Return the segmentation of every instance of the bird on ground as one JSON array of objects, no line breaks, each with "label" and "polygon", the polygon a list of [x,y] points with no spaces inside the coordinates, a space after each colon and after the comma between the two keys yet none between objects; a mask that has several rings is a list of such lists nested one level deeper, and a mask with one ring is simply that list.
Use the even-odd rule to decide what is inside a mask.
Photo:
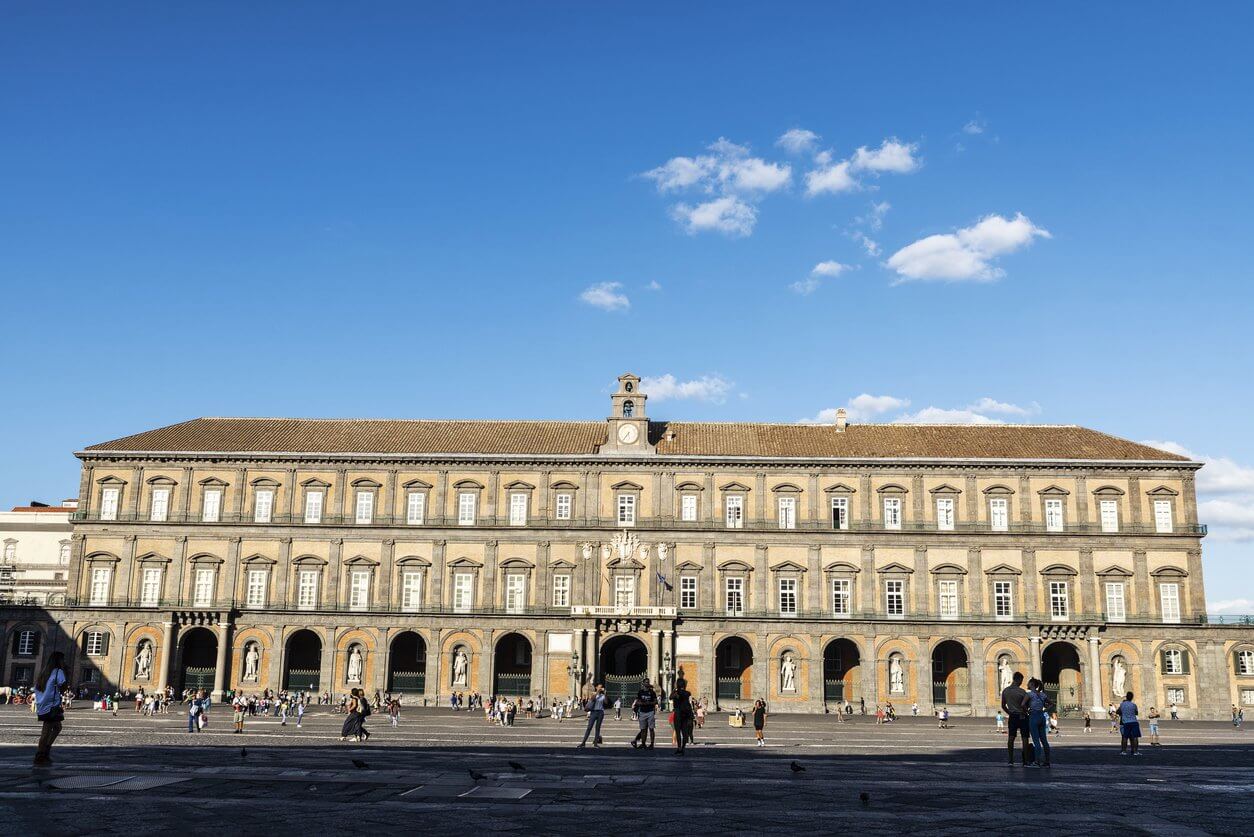
[{"label": "bird on ground", "polygon": [[526,772],[526,767],[515,761],[509,761],[508,764],[514,771],[519,772]]},{"label": "bird on ground", "polygon": [[246,747],[241,747],[240,752],[240,758],[243,759],[247,757],[247,752]]},{"label": "bird on ground", "polygon": [[869,804],[870,798],[869,793],[865,792],[861,792],[859,795],[859,799],[864,805]]},{"label": "bird on ground", "polygon": [[352,763],[356,768],[360,770],[369,769],[368,764],[358,759],[352,759]]},{"label": "bird on ground", "polygon": [[468,772],[473,780],[477,783],[477,782],[485,780],[489,777],[472,769],[468,769]]},{"label": "bird on ground", "polygon": [[806,768],[802,766],[796,761],[791,761],[790,768],[794,774],[795,773],[805,772]]}]

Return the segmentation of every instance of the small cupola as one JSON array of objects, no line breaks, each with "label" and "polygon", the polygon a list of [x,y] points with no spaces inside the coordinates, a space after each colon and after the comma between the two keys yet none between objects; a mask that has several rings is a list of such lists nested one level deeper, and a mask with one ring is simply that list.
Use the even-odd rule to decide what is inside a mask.
[{"label": "small cupola", "polygon": [[649,441],[649,425],[645,407],[648,396],[640,390],[641,378],[628,372],[618,377],[618,387],[611,397],[611,413],[608,419],[607,443],[601,447],[601,452],[624,454],[653,452],[653,447]]}]

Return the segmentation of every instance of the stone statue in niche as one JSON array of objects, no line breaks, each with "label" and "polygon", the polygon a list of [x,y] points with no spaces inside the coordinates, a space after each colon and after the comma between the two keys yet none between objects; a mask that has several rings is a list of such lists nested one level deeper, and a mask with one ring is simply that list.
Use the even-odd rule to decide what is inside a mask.
[{"label": "stone statue in niche", "polygon": [[244,657],[245,664],[244,675],[244,680],[255,682],[259,679],[259,663],[260,655],[257,643],[249,643],[246,649]]},{"label": "stone statue in niche", "polygon": [[459,648],[454,655],[453,666],[453,685],[458,685],[465,686],[467,683],[468,659],[464,649]]},{"label": "stone statue in niche", "polygon": [[347,672],[347,678],[348,682],[357,683],[361,683],[362,675],[363,661],[360,647],[353,646],[349,654]]},{"label": "stone statue in niche", "polygon": [[999,688],[1003,690],[1011,685],[1013,676],[1009,655],[1001,655],[998,659],[998,674]]},{"label": "stone statue in niche", "polygon": [[152,643],[150,640],[145,639],[140,642],[136,652],[135,663],[135,679],[146,679],[151,678],[153,658],[154,657]]},{"label": "stone statue in niche", "polygon": [[785,656],[781,662],[781,690],[787,692],[796,692],[796,677],[797,665],[790,654]]},{"label": "stone statue in niche", "polygon": [[889,666],[890,693],[897,695],[905,694],[904,669],[900,655],[895,654],[890,657]]},{"label": "stone statue in niche", "polygon": [[1127,669],[1124,661],[1121,656],[1117,656],[1113,659],[1112,666],[1112,677],[1113,697],[1120,701],[1125,693]]}]

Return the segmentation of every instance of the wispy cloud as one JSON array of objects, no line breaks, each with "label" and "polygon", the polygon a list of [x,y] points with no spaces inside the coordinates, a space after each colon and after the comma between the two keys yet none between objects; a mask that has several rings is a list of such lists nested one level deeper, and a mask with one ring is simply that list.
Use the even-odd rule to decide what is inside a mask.
[{"label": "wispy cloud", "polygon": [[986,132],[987,126],[987,122],[981,117],[977,116],[965,123],[962,129],[963,133],[970,135],[980,135]]},{"label": "wispy cloud", "polygon": [[776,145],[782,148],[788,153],[797,155],[813,151],[820,136],[811,130],[795,128],[786,132],[777,139]]},{"label": "wispy cloud", "polygon": [[961,281],[995,281],[1006,274],[992,263],[999,257],[1027,247],[1037,238],[1052,238],[1048,231],[1036,225],[1021,212],[1009,219],[995,214],[984,217],[975,224],[952,233],[927,236],[904,247],[889,257],[886,265],[898,274],[900,282],[920,280]]},{"label": "wispy cloud", "polygon": [[1254,467],[1243,465],[1227,457],[1198,453],[1176,442],[1159,440],[1145,440],[1145,444],[1205,463],[1196,478],[1199,519],[1211,526],[1210,537],[1217,541],[1254,542]]},{"label": "wispy cloud", "polygon": [[834,278],[849,270],[850,266],[831,260],[817,263],[806,278],[793,283],[789,286],[793,291],[802,295],[809,295],[820,287],[825,278]]},{"label": "wispy cloud", "polygon": [[[1040,406],[1034,402],[1026,406],[1001,401],[988,397],[984,397],[969,405],[953,408],[927,406],[913,412],[905,412],[911,404],[910,399],[891,395],[873,395],[864,393],[847,401],[844,407],[849,421],[886,421],[894,423],[956,424],[999,424],[1036,415],[1040,412]],[[818,413],[816,417],[805,421],[811,423],[828,423],[835,420],[836,408],[826,408]]]},{"label": "wispy cloud", "polygon": [[[908,407],[910,403],[909,399],[888,395],[875,395],[864,393],[848,400],[843,408],[849,421],[858,422],[869,421],[881,415]],[[831,407],[820,410],[813,418],[803,419],[801,423],[814,424],[824,424],[833,423],[837,417],[837,410],[842,408]]]},{"label": "wispy cloud", "polygon": [[686,381],[679,380],[672,374],[667,373],[660,376],[646,376],[641,379],[640,390],[656,402],[666,400],[696,400],[719,404],[724,403],[728,395],[734,388],[734,384],[718,375],[708,375]]},{"label": "wispy cloud", "polygon": [[646,287],[647,290],[656,291],[662,290],[662,284],[656,280],[652,280]]},{"label": "wispy cloud", "polygon": [[621,291],[622,285],[618,282],[602,282],[590,286],[582,291],[579,297],[582,302],[606,311],[624,310],[630,307],[630,299]]},{"label": "wispy cloud", "polygon": [[672,207],[672,216],[682,224],[688,234],[693,235],[703,232],[714,231],[733,237],[745,237],[751,234],[757,220],[757,209],[735,196],[725,196],[696,205],[681,203]]}]

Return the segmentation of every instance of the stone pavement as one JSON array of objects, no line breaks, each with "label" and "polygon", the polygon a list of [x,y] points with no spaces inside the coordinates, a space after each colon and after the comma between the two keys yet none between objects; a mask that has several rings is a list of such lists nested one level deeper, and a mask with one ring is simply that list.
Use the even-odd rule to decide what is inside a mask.
[{"label": "stone pavement", "polygon": [[625,746],[636,728],[629,715],[605,722],[606,747],[575,750],[583,722],[521,719],[510,729],[488,726],[479,713],[407,709],[396,730],[377,714],[370,719],[373,740],[362,745],[338,741],[340,717],[316,708],[300,731],[271,719],[250,719],[245,735],[230,734],[230,712],[216,707],[207,732],[188,735],[182,713],[149,720],[123,709],[116,718],[85,708],[72,710],[54,752],[55,768],[35,771],[29,765],[38,728],[25,707],[0,707],[0,821],[3,833],[78,834],[156,832],[206,833],[337,834],[387,827],[463,836],[487,831],[547,834],[632,831],[642,834],[755,834],[771,831],[893,833],[924,829],[941,835],[1039,828],[1063,834],[1249,834],[1249,801],[1254,790],[1254,744],[1227,724],[1164,723],[1164,746],[1135,759],[1118,756],[1118,740],[1099,725],[1087,736],[1072,722],[1053,743],[1055,766],[1048,771],[1004,767],[1004,741],[984,719],[957,719],[952,730],[938,730],[931,718],[907,719],[879,728],[866,717],[839,725],[834,717],[772,716],[767,723],[768,748],[754,748],[751,730],[729,728],[725,716],[712,716],[685,757],[671,755],[668,738],[650,753]]}]

